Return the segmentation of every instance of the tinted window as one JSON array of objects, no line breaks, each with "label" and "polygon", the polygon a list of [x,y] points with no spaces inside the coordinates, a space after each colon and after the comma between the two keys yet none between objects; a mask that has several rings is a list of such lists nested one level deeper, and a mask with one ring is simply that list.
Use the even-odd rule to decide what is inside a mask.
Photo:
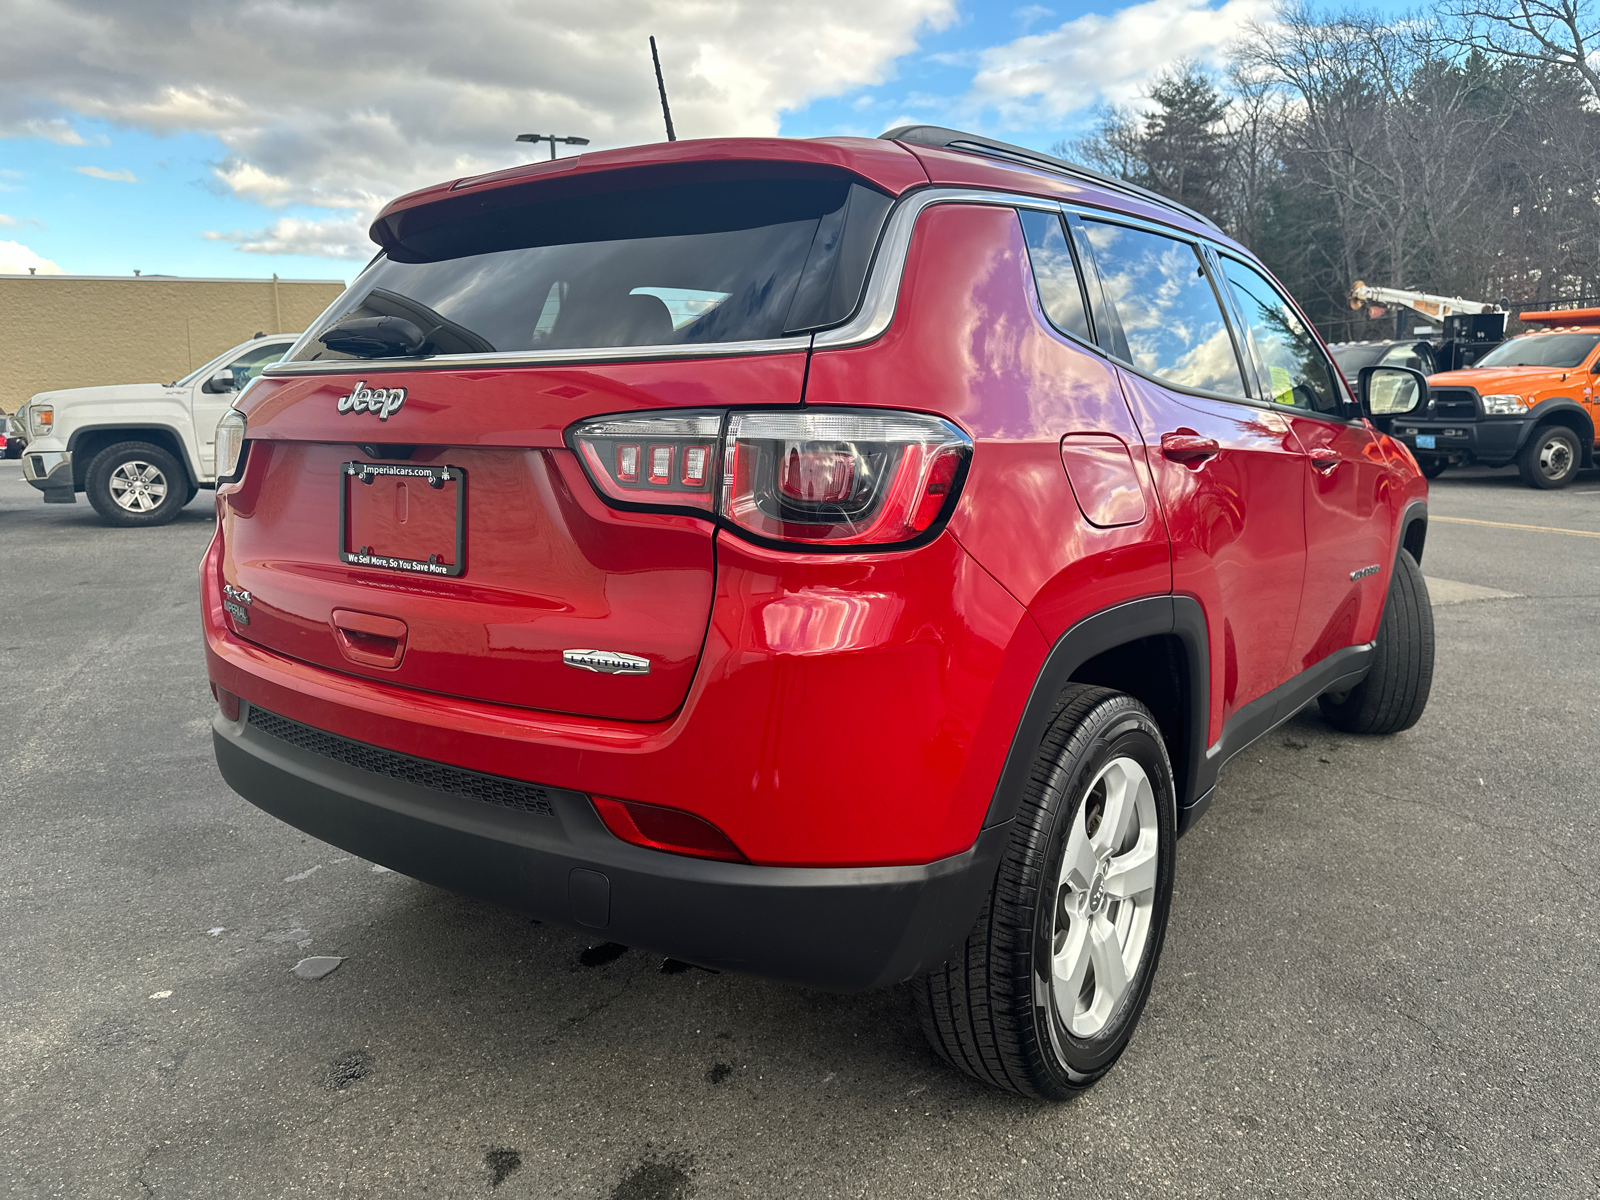
[{"label": "tinted window", "polygon": [[1432,357],[1429,348],[1414,344],[1403,344],[1390,349],[1379,359],[1379,365],[1406,367],[1427,374],[1433,373]]},{"label": "tinted window", "polygon": [[1195,248],[1191,244],[1146,231],[1085,220],[1084,227],[1109,298],[1121,320],[1133,364],[1141,370],[1184,387],[1238,396],[1245,394],[1241,370],[1222,313]]},{"label": "tinted window", "polygon": [[1600,334],[1582,333],[1534,334],[1515,338],[1495,348],[1475,363],[1474,367],[1536,366],[1564,369],[1574,368],[1582,364],[1600,340]]},{"label": "tinted window", "polygon": [[1059,328],[1086,340],[1090,337],[1085,301],[1078,270],[1059,215],[1029,210],[1019,212],[1028,247],[1041,304],[1049,319]]},{"label": "tinted window", "polygon": [[784,179],[642,188],[560,199],[472,216],[422,229],[391,245],[311,331],[295,357],[300,360],[344,358],[318,341],[316,335],[346,317],[401,316],[422,328],[426,355],[707,343],[773,338],[844,320],[854,310],[890,197],[842,179]]},{"label": "tinted window", "polygon": [[271,342],[258,347],[254,347],[232,360],[229,366],[235,376],[235,389],[243,389],[247,383],[255,378],[268,365],[281,359],[290,344],[282,342]]},{"label": "tinted window", "polygon": [[1234,260],[1224,258],[1222,267],[1249,333],[1249,340],[1259,379],[1273,402],[1320,412],[1339,412],[1343,404],[1322,350],[1283,296],[1258,272]]}]

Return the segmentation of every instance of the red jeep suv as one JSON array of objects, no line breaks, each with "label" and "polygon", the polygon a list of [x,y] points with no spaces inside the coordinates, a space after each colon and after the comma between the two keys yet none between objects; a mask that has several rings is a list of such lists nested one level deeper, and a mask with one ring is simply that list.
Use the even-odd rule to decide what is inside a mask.
[{"label": "red jeep suv", "polygon": [[843,991],[909,981],[935,1050],[981,1080],[1056,1099],[1099,1078],[1128,1042],[1151,985],[1172,898],[1175,840],[1204,811],[1225,761],[1312,701],[1342,730],[1391,733],[1419,719],[1432,677],[1432,624],[1421,573],[1427,488],[1410,453],[1378,428],[1427,396],[1423,378],[1402,368],[1367,368],[1352,396],[1303,316],[1253,257],[1201,216],[1133,187],[1016,147],[924,125],[869,138],[706,140],[597,153],[457,180],[395,200],[371,226],[380,254],[290,352],[243,393],[219,430],[218,525],[200,577],[219,767],[242,797],[304,831],[397,871],[688,962]]}]

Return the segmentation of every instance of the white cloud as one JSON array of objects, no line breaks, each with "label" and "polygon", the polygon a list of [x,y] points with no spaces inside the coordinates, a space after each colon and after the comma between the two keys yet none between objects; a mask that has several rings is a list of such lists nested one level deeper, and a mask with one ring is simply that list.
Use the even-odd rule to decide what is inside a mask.
[{"label": "white cloud", "polygon": [[109,170],[94,166],[81,166],[74,169],[79,173],[87,176],[104,180],[131,183],[139,182],[134,173],[127,169]]},{"label": "white cloud", "polygon": [[[656,34],[677,131],[682,138],[777,134],[782,113],[828,96],[887,81],[895,58],[914,50],[919,32],[953,22],[957,0],[703,0],[692,5],[656,0],[325,0],[312,5],[263,0],[175,0],[135,5],[115,0],[32,0],[26,21],[13,20],[0,46],[0,131],[44,133],[41,120],[66,137],[71,114],[159,132],[198,130],[217,136],[229,154],[215,171],[219,187],[259,202],[340,210],[331,243],[345,246],[342,228],[352,220],[364,226],[388,198],[428,183],[524,162],[536,155],[512,140],[521,131],[586,136],[597,149],[662,140],[661,116],[646,37]],[[241,247],[299,240],[320,221],[239,233]]]},{"label": "white cloud", "polygon": [[0,227],[16,227],[19,223],[15,218],[0,212]]},{"label": "white cloud", "polygon": [[286,217],[261,230],[239,230],[228,232],[208,231],[202,235],[207,240],[231,243],[243,252],[270,255],[295,254],[364,261],[372,257],[376,249],[367,236],[367,222],[354,217],[325,220],[314,220]]},{"label": "white cloud", "polygon": [[63,271],[56,263],[40,256],[26,246],[14,241],[0,240],[0,274],[28,274],[31,268],[40,274],[59,274]]},{"label": "white cloud", "polygon": [[81,146],[100,143],[101,139],[85,139],[66,119],[32,117],[16,114],[9,114],[0,106],[0,138],[11,137],[40,137],[60,145]]},{"label": "white cloud", "polygon": [[1028,29],[1041,20],[1053,15],[1053,10],[1037,4],[1032,4],[1013,10],[1012,17],[1019,22],[1024,29]]},{"label": "white cloud", "polygon": [[1101,101],[1133,103],[1158,72],[1182,57],[1217,65],[1226,58],[1226,48],[1249,21],[1269,22],[1274,0],[1227,0],[1215,9],[1200,0],[1146,0],[1106,16],[1092,13],[1067,22],[1053,31],[1025,36],[981,52],[979,69],[962,104],[969,109],[997,111],[1003,124],[1014,129],[1052,124],[1064,115]]}]

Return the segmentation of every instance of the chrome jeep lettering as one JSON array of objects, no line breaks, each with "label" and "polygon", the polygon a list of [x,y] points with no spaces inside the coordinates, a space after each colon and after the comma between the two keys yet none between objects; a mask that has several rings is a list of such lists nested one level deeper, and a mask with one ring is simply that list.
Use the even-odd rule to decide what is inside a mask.
[{"label": "chrome jeep lettering", "polygon": [[337,411],[342,414],[354,412],[370,412],[376,414],[380,421],[385,421],[400,409],[407,396],[407,389],[402,388],[382,389],[370,389],[360,380],[350,392],[337,400]]}]

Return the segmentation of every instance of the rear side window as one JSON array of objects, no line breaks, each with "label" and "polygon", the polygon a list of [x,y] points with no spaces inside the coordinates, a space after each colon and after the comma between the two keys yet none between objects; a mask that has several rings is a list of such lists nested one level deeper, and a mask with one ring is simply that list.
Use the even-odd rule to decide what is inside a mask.
[{"label": "rear side window", "polygon": [[1317,342],[1297,316],[1288,301],[1259,273],[1236,260],[1223,258],[1222,266],[1248,331],[1248,338],[1259,376],[1272,402],[1325,413],[1340,412],[1341,401],[1327,362]]},{"label": "rear side window", "polygon": [[1246,395],[1241,370],[1222,311],[1193,244],[1139,229],[1087,220],[1083,222],[1107,296],[1121,321],[1133,364],[1144,372],[1183,387],[1241,397]]},{"label": "rear side window", "polygon": [[1052,323],[1057,327],[1087,341],[1091,338],[1084,295],[1078,269],[1059,214],[1022,209],[1020,216],[1042,307]]},{"label": "rear side window", "polygon": [[331,326],[349,318],[392,316],[414,322],[427,338],[422,354],[462,354],[715,343],[776,338],[838,323],[856,308],[871,256],[892,200],[885,194],[849,180],[812,178],[708,183],[622,190],[521,206],[430,227],[389,247],[303,339],[294,361],[349,358],[317,340]]}]

